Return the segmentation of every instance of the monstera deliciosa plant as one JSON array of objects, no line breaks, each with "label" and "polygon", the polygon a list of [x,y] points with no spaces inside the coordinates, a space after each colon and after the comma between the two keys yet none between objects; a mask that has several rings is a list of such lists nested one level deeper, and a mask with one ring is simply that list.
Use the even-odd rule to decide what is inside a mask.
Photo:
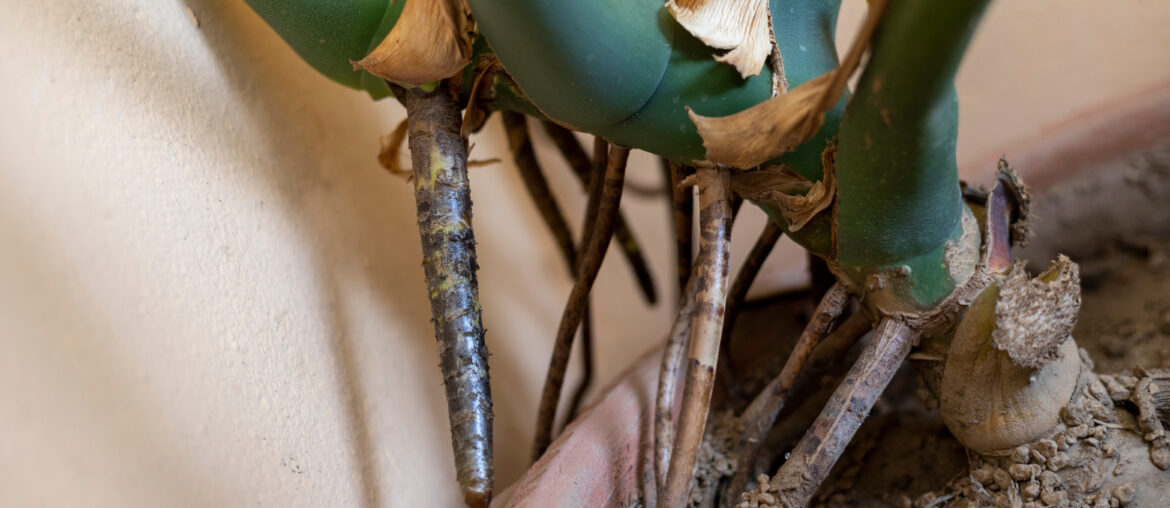
[{"label": "monstera deliciosa plant", "polygon": [[[619,207],[629,149],[659,154],[667,164],[674,204],[681,302],[664,350],[656,403],[654,468],[658,505],[686,505],[715,382],[715,372],[736,308],[770,246],[784,233],[823,261],[837,281],[827,290],[779,375],[736,418],[743,435],[723,504],[800,506],[808,503],[897,369],[914,349],[922,352],[919,372],[938,399],[946,425],[972,453],[973,471],[1008,471],[1006,479],[975,474],[948,499],[973,505],[1022,503],[1108,505],[1155,499],[1166,486],[1170,449],[1152,396],[1167,376],[1121,379],[1095,375],[1070,336],[1080,299],[1077,265],[1062,257],[1034,278],[1011,258],[1011,244],[1027,241],[1029,196],[1007,163],[1001,161],[992,190],[961,186],[955,160],[958,106],[952,79],[988,0],[870,0],[867,16],[840,60],[834,42],[839,0],[331,0],[247,0],[250,5],[314,68],[341,84],[367,91],[373,99],[393,97],[406,105],[408,121],[386,140],[381,160],[396,171],[399,145],[408,137],[424,265],[448,402],[457,477],[469,506],[488,505],[493,490],[491,397],[477,286],[466,141],[494,111],[502,115],[515,161],[575,280],[561,319],[537,417],[534,460],[550,445],[573,338],[582,327],[588,377],[590,328],[588,295],[611,239],[615,236],[649,300],[656,290]],[[873,329],[873,336],[810,428],[774,474],[757,482],[759,449],[808,357],[823,339],[850,342]],[[583,239],[575,242],[535,160],[528,132],[527,116],[540,120],[589,193]],[[744,199],[771,217],[746,268],[732,281],[729,276],[728,255],[732,217]],[[691,259],[693,196],[698,191],[699,253]],[[678,417],[673,417],[679,371],[686,371]],[[590,155],[571,131],[596,136]],[[567,411],[575,412],[583,389],[579,387]],[[842,320],[852,299],[860,310]],[[862,69],[851,95],[846,83]]]}]

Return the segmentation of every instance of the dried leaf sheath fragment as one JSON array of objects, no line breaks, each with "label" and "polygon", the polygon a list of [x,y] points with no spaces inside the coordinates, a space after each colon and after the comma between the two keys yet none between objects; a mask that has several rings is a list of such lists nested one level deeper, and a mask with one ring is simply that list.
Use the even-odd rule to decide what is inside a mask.
[{"label": "dried leaf sheath fragment", "polygon": [[412,157],[418,223],[423,249],[423,262],[448,404],[458,480],[468,506],[485,506],[490,502],[493,479],[492,454],[492,410],[486,349],[478,295],[470,191],[466,168],[467,142],[459,133],[461,121],[457,105],[443,85],[429,94],[413,88],[401,94],[408,116],[409,145]]},{"label": "dried leaf sheath fragment", "polygon": [[452,0],[411,0],[406,2],[401,15],[394,27],[372,52],[360,61],[353,62],[354,69],[361,69],[392,82],[416,86],[453,76],[463,69],[470,61],[470,44],[464,41],[462,22],[463,9]]},{"label": "dried leaf sheath fragment", "polygon": [[769,20],[769,2],[765,0],[668,0],[665,7],[685,29],[711,48],[729,50],[723,54],[716,57],[717,61],[730,64],[744,77],[758,75],[772,50],[772,37]]},{"label": "dried leaf sheath fragment", "polygon": [[666,507],[681,507],[687,499],[695,462],[707,419],[710,399],[714,386],[714,378],[723,323],[728,280],[731,221],[729,174],[726,169],[710,166],[697,169],[700,201],[700,249],[694,276],[697,289],[694,322],[689,350],[689,360],[679,419],[678,432],[674,442],[665,484],[659,505]]},{"label": "dried leaf sheath fragment", "polygon": [[721,117],[706,117],[690,111],[689,115],[703,140],[709,161],[745,169],[756,166],[789,152],[817,133],[824,121],[824,115],[837,101],[846,86],[848,79],[857,68],[884,13],[888,0],[872,0],[866,18],[853,44],[838,68],[802,84],[782,94],[735,114]]},{"label": "dried leaf sheath fragment", "polygon": [[541,398],[533,450],[533,460],[539,459],[552,441],[554,421],[575,332],[581,320],[588,294],[601,266],[606,251],[610,242],[623,188],[626,164],[629,153],[628,149],[613,146],[609,151],[604,177],[595,172],[591,184],[591,196],[601,195],[595,207],[591,201],[588,213],[596,213],[596,224],[578,270],[577,277],[563,312],[553,347],[553,351]]}]

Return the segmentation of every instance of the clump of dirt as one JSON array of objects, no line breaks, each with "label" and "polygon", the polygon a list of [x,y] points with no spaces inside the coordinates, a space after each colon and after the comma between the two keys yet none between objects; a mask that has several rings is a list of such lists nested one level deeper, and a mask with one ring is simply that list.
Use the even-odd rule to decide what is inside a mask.
[{"label": "clump of dirt", "polygon": [[[1170,206],[1170,148],[1170,144],[1085,173],[1041,193],[1033,204],[1035,235],[1030,245],[1016,253],[1037,273],[1062,252],[1080,265],[1083,303],[1073,334],[1086,364],[1103,376],[1084,379],[1052,438],[1020,447],[1001,457],[980,457],[966,451],[943,424],[935,400],[908,365],[899,372],[816,497],[812,506],[836,507],[1055,506],[1074,498],[1088,506],[1146,506],[1153,498],[1142,496],[1143,486],[1167,485],[1170,473],[1158,468],[1160,459],[1170,462],[1170,442],[1155,411],[1139,408],[1143,390],[1170,400],[1170,371],[1158,370],[1170,366]],[[771,459],[754,466],[755,473],[773,473],[835,386],[840,365],[820,365],[820,371],[797,387],[768,441]],[[715,506],[717,493],[732,473],[737,435],[727,426],[734,414],[727,410],[712,417],[705,451],[711,459],[690,506]],[[778,370],[792,339],[778,338],[737,346],[734,356],[768,366],[754,370],[738,366],[749,385],[761,385]],[[773,494],[753,482],[750,494],[726,504],[754,507],[775,504]],[[752,306],[741,313],[741,323],[775,316],[776,306]],[[778,325],[768,326],[739,325],[736,336],[756,337],[767,328],[774,338]],[[1133,468],[1149,468],[1148,482],[1112,481],[1129,468],[1123,478],[1135,478]],[[811,308],[811,298],[805,303],[783,302],[785,308]],[[758,387],[744,389],[749,399]],[[736,409],[741,400],[724,405]],[[763,354],[762,347],[780,353]]]}]

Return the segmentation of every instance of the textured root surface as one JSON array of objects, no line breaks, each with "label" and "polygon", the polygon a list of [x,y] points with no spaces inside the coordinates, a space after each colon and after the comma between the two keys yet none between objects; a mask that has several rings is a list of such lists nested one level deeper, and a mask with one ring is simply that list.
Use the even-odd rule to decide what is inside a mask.
[{"label": "textured root surface", "polygon": [[[1080,265],[1083,291],[1081,311],[1073,333],[1079,346],[1088,351],[1100,373],[1117,373],[1114,378],[1136,387],[1139,364],[1148,370],[1170,367],[1170,278],[1170,211],[1163,203],[1170,198],[1170,144],[1160,148],[1122,160],[1038,194],[1033,204],[1035,235],[1030,245],[1016,254],[1034,262],[1033,273],[1041,272],[1060,253],[1067,253]],[[904,368],[879,402],[821,490],[814,497],[810,506],[850,507],[921,506],[962,506],[971,499],[952,496],[948,487],[968,481],[968,455],[940,421],[937,402],[910,368]],[[793,435],[808,425],[784,411],[765,448],[779,461],[792,445]],[[1136,465],[1140,459],[1154,469],[1149,443],[1136,433],[1107,427],[1107,433],[1118,433],[1116,440],[1129,442]],[[1170,492],[1164,480],[1154,478],[1135,483],[1134,501],[1128,506],[1170,506],[1170,501],[1143,501],[1141,494],[1147,484],[1152,492]],[[923,351],[912,356],[916,363],[930,365],[941,359]],[[1098,493],[1094,502],[1109,507],[1116,487],[1105,495]],[[1136,416],[1136,404],[1126,401],[1114,405]],[[772,496],[758,496],[751,501],[767,506],[776,499]],[[753,477],[775,468],[775,462],[752,472]],[[1010,475],[1011,463],[1007,456],[1001,476]],[[976,502],[971,506],[995,506],[994,499],[986,504]],[[975,463],[972,471],[979,471],[983,464]]]},{"label": "textured root surface", "polygon": [[696,297],[695,311],[683,397],[679,414],[678,432],[674,439],[669,466],[660,502],[663,507],[677,507],[683,505],[689,493],[697,453],[703,438],[714,382],[715,370],[722,331],[728,282],[732,212],[729,202],[730,194],[729,175],[726,169],[707,167],[698,169],[700,205],[700,250],[695,269]]},{"label": "textured root surface", "polygon": [[492,450],[492,408],[486,351],[476,275],[475,239],[472,232],[471,201],[467,170],[467,140],[461,136],[459,109],[443,85],[430,94],[415,89],[406,91],[403,98],[408,114],[409,145],[412,157],[418,224],[423,250],[423,263],[447,397],[457,476],[467,503],[472,506],[485,506],[490,501],[493,481]]}]

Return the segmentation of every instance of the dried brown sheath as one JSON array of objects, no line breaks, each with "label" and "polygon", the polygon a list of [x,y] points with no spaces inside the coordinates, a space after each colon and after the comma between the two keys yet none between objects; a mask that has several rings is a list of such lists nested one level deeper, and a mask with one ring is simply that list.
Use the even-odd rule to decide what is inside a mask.
[{"label": "dried brown sheath", "polygon": [[673,445],[665,484],[659,505],[670,508],[683,506],[687,500],[698,450],[703,435],[713,387],[727,291],[731,221],[729,174],[725,169],[714,167],[698,168],[698,181],[700,201],[700,247],[695,275],[697,288],[695,313],[689,350],[689,360],[678,424],[678,432]]},{"label": "dried brown sheath", "polygon": [[[621,147],[613,147],[609,150],[604,178],[595,175],[591,182],[591,201],[586,217],[593,213],[596,218],[596,223],[578,270],[577,277],[562,315],[541,397],[533,450],[533,460],[539,458],[551,443],[556,411],[572,346],[573,338],[582,318],[584,306],[591,288],[600,268],[610,241],[620,202],[629,150]],[[593,206],[594,196],[599,196],[597,205]],[[601,192],[596,190],[601,185]]]},{"label": "dried brown sheath", "polygon": [[470,191],[467,173],[467,140],[460,135],[461,120],[458,106],[445,87],[441,86],[429,93],[411,88],[399,94],[408,114],[409,146],[412,158],[418,225],[422,242],[424,267],[448,405],[457,475],[466,503],[474,507],[488,506],[492,494],[493,474],[492,455],[492,409],[486,348],[478,295]]},{"label": "dried brown sheath", "polygon": [[[614,237],[628,262],[646,302],[653,304],[657,302],[657,291],[647,262],[637,240],[623,215],[619,214],[614,229]],[[591,162],[580,143],[571,131],[553,122],[546,120],[542,123],[550,137],[585,189],[589,188]]]}]

